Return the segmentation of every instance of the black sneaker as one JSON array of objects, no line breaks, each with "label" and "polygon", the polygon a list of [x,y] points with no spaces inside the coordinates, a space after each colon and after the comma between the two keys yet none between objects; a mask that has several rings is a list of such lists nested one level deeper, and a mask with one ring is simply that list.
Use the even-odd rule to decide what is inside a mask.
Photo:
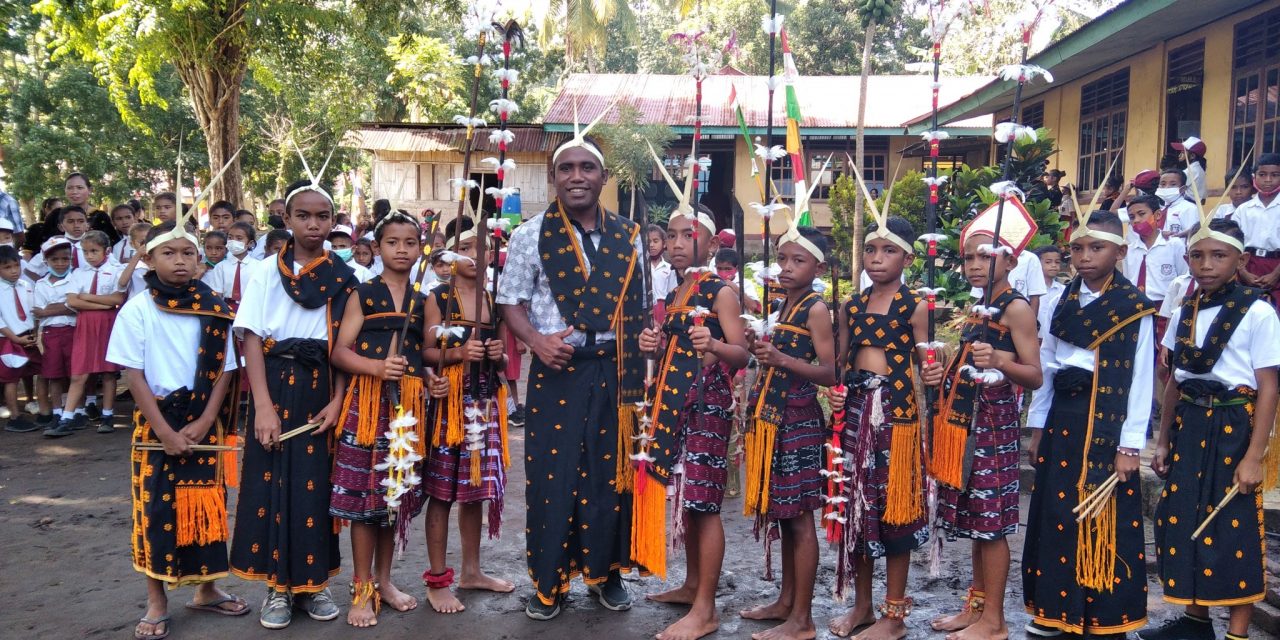
[{"label": "black sneaker", "polygon": [[54,414],[49,414],[47,415],[36,415],[35,421],[39,427],[44,428],[50,427],[56,424],[57,420]]},{"label": "black sneaker", "polygon": [[613,571],[602,585],[588,585],[588,590],[597,597],[601,605],[612,611],[622,611],[629,610],[632,606],[632,599],[622,580],[620,572]]},{"label": "black sneaker", "polygon": [[40,429],[42,427],[34,422],[20,417],[13,417],[8,421],[3,431],[17,433],[29,433]]},{"label": "black sneaker", "polygon": [[521,428],[525,426],[526,419],[525,406],[519,403],[513,411],[508,415],[508,426]]},{"label": "black sneaker", "polygon": [[82,430],[88,427],[89,419],[87,414],[83,413],[75,413],[70,420],[72,429],[77,430]]},{"label": "black sneaker", "polygon": [[1034,637],[1049,638],[1061,636],[1063,632],[1056,628],[1039,624],[1035,622],[1030,622],[1024,627],[1029,637]]},{"label": "black sneaker", "polygon": [[1149,629],[1138,632],[1137,636],[1143,640],[1216,640],[1216,635],[1211,621],[1202,619],[1193,618],[1186,615],[1182,615],[1155,629]]},{"label": "black sneaker", "polygon": [[97,425],[96,432],[100,434],[111,434],[115,432],[114,424],[114,416],[102,415],[97,421]]},{"label": "black sneaker", "polygon": [[43,436],[49,438],[59,438],[68,436],[74,433],[72,420],[67,419],[63,419],[56,424],[48,428],[43,431]]},{"label": "black sneaker", "polygon": [[526,615],[533,620],[544,621],[550,620],[558,616],[562,609],[561,605],[562,599],[558,597],[552,605],[545,605],[535,593],[530,599],[526,609]]},{"label": "black sneaker", "polygon": [[87,415],[90,420],[95,420],[101,417],[102,415],[101,411],[96,403],[88,403],[85,408],[85,415]]}]

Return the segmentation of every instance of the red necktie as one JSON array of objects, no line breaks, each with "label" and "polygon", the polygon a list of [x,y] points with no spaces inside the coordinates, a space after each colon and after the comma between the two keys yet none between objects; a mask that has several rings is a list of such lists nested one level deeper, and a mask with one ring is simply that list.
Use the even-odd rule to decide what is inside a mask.
[{"label": "red necktie", "polygon": [[240,278],[242,262],[237,261],[235,271],[233,285],[231,292],[230,299],[234,301],[238,301],[240,297]]},{"label": "red necktie", "polygon": [[77,268],[79,267],[78,252],[77,248],[74,244],[72,247],[72,265],[73,269]]},{"label": "red necktie", "polygon": [[1141,291],[1145,293],[1146,289],[1147,255],[1144,255],[1141,263],[1139,272],[1138,272],[1136,285]]},{"label": "red necktie", "polygon": [[93,277],[91,281],[91,285],[90,289],[88,293],[91,295],[98,295],[97,289],[98,285],[99,271],[95,268]]},{"label": "red necktie", "polygon": [[27,319],[27,315],[21,301],[17,286],[14,286],[13,290],[16,309],[19,320],[25,322]]},{"label": "red necktie", "polygon": [[119,261],[123,264],[126,260],[125,256],[127,244],[127,239],[122,244],[120,251]]}]

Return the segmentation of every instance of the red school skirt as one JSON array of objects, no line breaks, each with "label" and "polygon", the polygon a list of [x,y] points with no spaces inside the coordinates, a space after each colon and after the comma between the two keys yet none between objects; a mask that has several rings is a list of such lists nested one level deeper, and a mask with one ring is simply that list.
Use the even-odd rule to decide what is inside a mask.
[{"label": "red school skirt", "polygon": [[123,368],[106,361],[106,354],[116,315],[116,310],[89,310],[78,313],[74,336],[75,347],[71,355],[70,372],[72,376],[119,371]]},{"label": "red school skirt", "polygon": [[[12,383],[20,381],[24,378],[38,374],[41,370],[41,354],[35,346],[24,348],[6,338],[0,337],[0,383]],[[26,363],[13,367],[24,358]]]}]

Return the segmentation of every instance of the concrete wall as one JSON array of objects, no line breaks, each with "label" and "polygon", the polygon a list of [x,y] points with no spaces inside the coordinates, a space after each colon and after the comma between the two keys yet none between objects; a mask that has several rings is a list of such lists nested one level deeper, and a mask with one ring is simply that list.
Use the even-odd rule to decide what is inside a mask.
[{"label": "concrete wall", "polygon": [[[450,178],[460,178],[462,157],[458,152],[439,152],[423,153],[379,151],[375,153],[372,179],[367,187],[366,199],[371,203],[376,198],[390,198],[395,206],[417,212],[426,208],[447,212],[456,211],[457,193],[449,184]],[[548,182],[547,159],[544,153],[514,153],[507,156],[517,161],[517,168],[507,179],[507,186],[520,188],[523,214],[527,217],[541,213],[550,201],[552,190]],[[471,173],[486,174],[485,188],[497,186],[496,175],[491,167],[479,163],[488,153],[473,154]],[[405,178],[405,170],[411,171]]]},{"label": "concrete wall", "polygon": [[1235,25],[1274,8],[1274,4],[1263,4],[1251,9],[1231,15],[1172,39],[1128,59],[1105,67],[1072,82],[1063,84],[1031,100],[1031,105],[1043,99],[1045,106],[1045,124],[1057,139],[1059,152],[1051,161],[1051,167],[1067,171],[1066,183],[1074,183],[1079,179],[1078,164],[1081,88],[1094,80],[1127,67],[1130,71],[1129,103],[1123,175],[1130,178],[1142,169],[1157,168],[1161,156],[1165,153],[1166,87],[1168,51],[1202,39],[1205,43],[1203,95],[1201,113],[1201,138],[1205,139],[1211,169],[1207,177],[1210,195],[1220,194],[1224,187],[1224,173],[1229,144],[1232,88],[1232,51]]}]

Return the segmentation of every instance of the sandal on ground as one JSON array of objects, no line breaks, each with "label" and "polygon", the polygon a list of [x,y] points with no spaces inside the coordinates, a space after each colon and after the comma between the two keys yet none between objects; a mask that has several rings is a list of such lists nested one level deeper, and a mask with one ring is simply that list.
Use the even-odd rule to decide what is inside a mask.
[{"label": "sandal on ground", "polygon": [[[208,612],[232,617],[244,615],[250,612],[250,608],[244,599],[238,596],[232,595],[224,595],[206,603],[189,602],[184,606],[188,609],[199,611]],[[233,604],[238,605],[237,608],[229,609],[221,607],[225,604]]]},{"label": "sandal on ground", "polygon": [[157,627],[163,624],[163,632],[159,633],[145,634],[140,632],[136,626],[134,636],[136,640],[162,640],[168,637],[170,632],[170,616],[166,615],[160,618],[154,619],[144,617],[140,618],[139,624],[149,624]]}]

